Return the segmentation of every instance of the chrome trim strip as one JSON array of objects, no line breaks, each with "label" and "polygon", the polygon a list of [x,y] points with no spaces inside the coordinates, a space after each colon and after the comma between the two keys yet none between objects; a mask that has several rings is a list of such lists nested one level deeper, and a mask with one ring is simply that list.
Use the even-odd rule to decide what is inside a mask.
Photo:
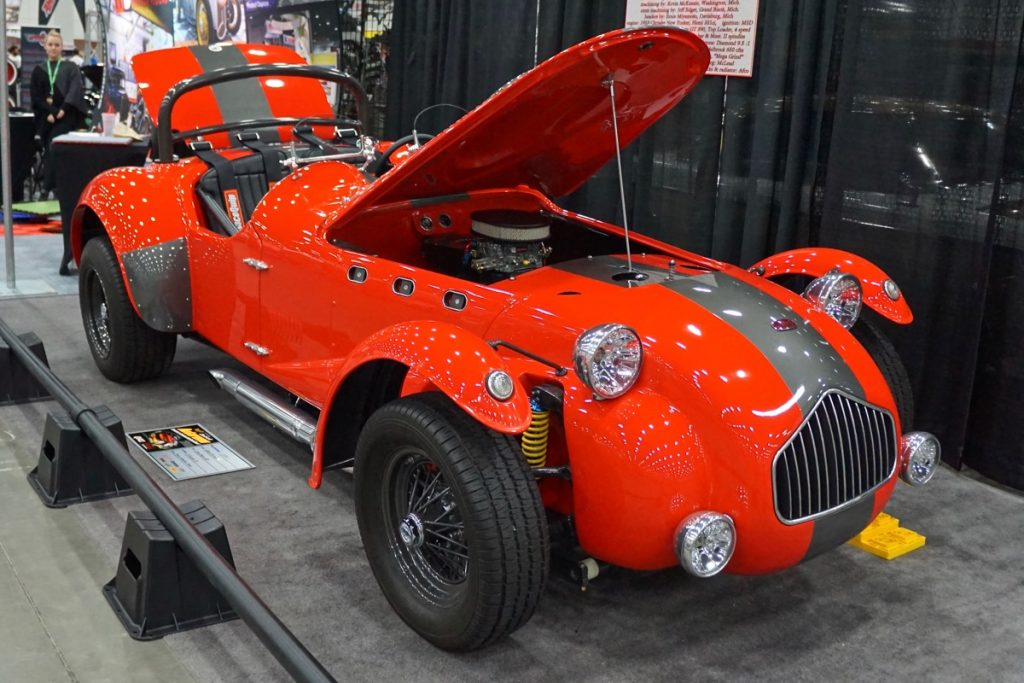
[{"label": "chrome trim strip", "polygon": [[[898,469],[900,458],[894,417],[888,410],[870,403],[839,389],[831,388],[821,394],[805,418],[783,446],[779,448],[772,460],[771,467],[773,507],[780,522],[788,526],[799,524],[829,515],[852,506],[870,495],[891,479]],[[816,513],[792,519],[786,519],[779,507],[777,468],[778,462],[791,447],[795,450],[798,437],[803,444],[803,431],[822,405],[824,410],[831,410],[836,419],[830,434],[837,429],[845,429],[846,443],[840,445],[836,453],[837,459],[849,458],[858,471],[852,492],[861,491],[844,502]],[[874,415],[881,422],[875,441],[879,449],[872,445],[870,458],[878,463],[877,472],[883,469],[885,453],[883,438],[888,428],[882,416],[887,416],[892,429],[893,441],[893,466],[886,476],[880,477],[876,484],[867,488],[872,476],[866,468],[860,468],[861,460],[856,456],[860,449],[852,406],[845,409],[834,404],[841,398],[853,403],[858,409]],[[796,496],[798,513],[812,509],[810,470],[802,477],[797,464],[797,485],[793,487],[787,466],[786,471],[787,488],[790,492],[790,516],[792,516],[792,501]],[[807,507],[803,506],[802,483],[806,483]],[[806,447],[801,454],[804,461],[804,468],[808,467]],[[819,501],[821,500],[820,471],[818,473]],[[837,417],[842,414],[842,425]],[[865,422],[861,418],[862,429]]]}]

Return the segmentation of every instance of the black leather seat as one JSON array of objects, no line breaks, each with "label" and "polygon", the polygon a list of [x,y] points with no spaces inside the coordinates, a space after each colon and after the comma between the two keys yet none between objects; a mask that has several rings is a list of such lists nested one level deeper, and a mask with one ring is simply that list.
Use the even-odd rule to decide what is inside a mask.
[{"label": "black leather seat", "polygon": [[[232,160],[230,164],[237,186],[244,221],[248,222],[255,208],[268,191],[269,186],[264,166],[264,160],[261,154],[249,154]],[[228,235],[234,234],[239,230],[228,215],[221,190],[217,170],[211,167],[201,178],[198,184],[198,194],[203,203],[210,230]],[[285,155],[284,150],[275,150],[283,161]]]}]

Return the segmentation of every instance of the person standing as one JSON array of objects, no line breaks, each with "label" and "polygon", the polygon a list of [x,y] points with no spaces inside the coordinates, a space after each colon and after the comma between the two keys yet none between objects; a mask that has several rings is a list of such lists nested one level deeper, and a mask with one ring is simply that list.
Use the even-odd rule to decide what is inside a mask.
[{"label": "person standing", "polygon": [[52,30],[47,34],[44,45],[48,60],[36,66],[31,75],[30,85],[31,103],[36,122],[36,132],[44,152],[44,188],[52,191],[55,187],[55,175],[51,161],[50,144],[53,138],[82,126],[88,109],[84,99],[84,88],[80,69],[75,64],[61,59],[63,44],[60,32]]}]

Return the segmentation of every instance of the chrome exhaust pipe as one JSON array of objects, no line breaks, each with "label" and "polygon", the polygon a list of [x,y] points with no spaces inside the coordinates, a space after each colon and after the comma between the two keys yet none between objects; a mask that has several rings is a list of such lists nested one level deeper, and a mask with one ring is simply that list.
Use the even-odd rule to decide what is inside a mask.
[{"label": "chrome exhaust pipe", "polygon": [[236,398],[240,403],[289,436],[313,449],[316,435],[316,423],[308,415],[288,404],[256,385],[247,383],[230,371],[222,369],[215,369],[208,372],[216,385]]}]

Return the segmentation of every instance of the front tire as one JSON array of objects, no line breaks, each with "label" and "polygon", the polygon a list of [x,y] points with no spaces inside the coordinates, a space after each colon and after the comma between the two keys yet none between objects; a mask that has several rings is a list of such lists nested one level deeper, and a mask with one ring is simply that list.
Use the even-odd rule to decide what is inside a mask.
[{"label": "front tire", "polygon": [[850,330],[853,335],[870,354],[884,377],[895,400],[899,415],[901,428],[904,433],[910,431],[914,417],[914,402],[912,386],[905,365],[892,343],[876,324],[862,317]]},{"label": "front tire", "polygon": [[176,335],[153,330],[138,317],[129,299],[114,249],[105,237],[91,239],[83,250],[79,271],[79,293],[81,312],[87,340],[95,362],[102,374],[110,380],[122,383],[129,383],[156,377],[166,370],[174,358],[176,346]]},{"label": "front tire", "polygon": [[369,563],[381,589],[399,616],[425,639],[445,650],[464,651],[486,646],[506,636],[530,620],[544,588],[548,572],[549,539],[544,510],[531,472],[511,438],[485,429],[442,394],[428,393],[397,400],[382,407],[367,421],[357,444],[355,466],[355,501],[360,532]]}]

